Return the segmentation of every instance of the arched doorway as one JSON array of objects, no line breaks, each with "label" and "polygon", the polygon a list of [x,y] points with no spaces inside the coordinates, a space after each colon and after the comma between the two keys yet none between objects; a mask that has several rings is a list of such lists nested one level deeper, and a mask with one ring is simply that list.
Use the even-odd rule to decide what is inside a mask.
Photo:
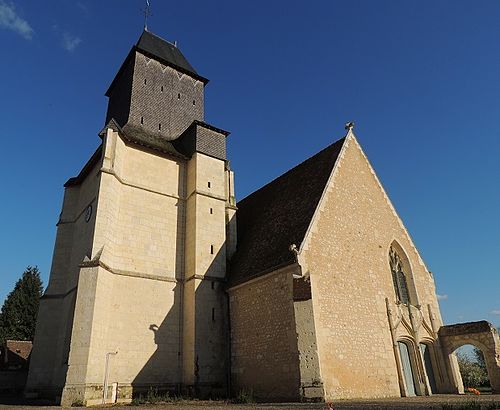
[{"label": "arched doorway", "polygon": [[406,389],[406,396],[417,396],[417,387],[418,382],[416,377],[417,375],[414,363],[414,358],[412,352],[412,348],[411,344],[405,341],[397,341],[401,361],[402,373]]},{"label": "arched doorway", "polygon": [[427,377],[429,383],[430,393],[434,394],[438,392],[435,376],[434,369],[434,360],[432,356],[433,350],[432,352],[433,347],[429,343],[425,342],[421,342],[419,346],[422,356],[424,366]]}]

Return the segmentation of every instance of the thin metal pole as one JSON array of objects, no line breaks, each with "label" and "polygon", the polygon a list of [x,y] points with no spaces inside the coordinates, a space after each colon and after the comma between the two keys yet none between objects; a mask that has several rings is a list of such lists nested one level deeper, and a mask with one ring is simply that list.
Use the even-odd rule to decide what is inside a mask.
[{"label": "thin metal pole", "polygon": [[119,352],[116,351],[114,352],[110,352],[106,353],[105,358],[105,373],[103,391],[103,395],[102,404],[106,404],[107,398],[108,383],[109,369],[109,356],[111,355],[115,355]]}]

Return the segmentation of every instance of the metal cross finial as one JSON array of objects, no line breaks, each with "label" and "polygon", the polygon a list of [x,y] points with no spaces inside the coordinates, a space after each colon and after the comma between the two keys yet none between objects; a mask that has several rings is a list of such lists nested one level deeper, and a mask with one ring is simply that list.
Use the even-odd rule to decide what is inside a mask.
[{"label": "metal cross finial", "polygon": [[148,17],[152,15],[151,11],[150,10],[150,0],[146,0],[146,5],[144,9],[142,10],[144,14],[145,18],[144,19],[144,30],[148,30],[147,26],[148,18]]},{"label": "metal cross finial", "polygon": [[345,128],[347,131],[351,131],[354,127],[354,122],[350,121],[352,122],[348,122],[345,124]]}]

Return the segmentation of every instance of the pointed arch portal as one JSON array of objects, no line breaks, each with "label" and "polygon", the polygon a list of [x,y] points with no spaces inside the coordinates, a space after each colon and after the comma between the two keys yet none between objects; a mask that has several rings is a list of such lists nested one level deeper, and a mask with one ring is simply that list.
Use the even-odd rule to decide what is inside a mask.
[{"label": "pointed arch portal", "polygon": [[404,341],[399,341],[397,342],[401,359],[402,372],[405,383],[407,396],[416,396],[415,377],[416,377],[413,364],[410,355],[410,346]]}]

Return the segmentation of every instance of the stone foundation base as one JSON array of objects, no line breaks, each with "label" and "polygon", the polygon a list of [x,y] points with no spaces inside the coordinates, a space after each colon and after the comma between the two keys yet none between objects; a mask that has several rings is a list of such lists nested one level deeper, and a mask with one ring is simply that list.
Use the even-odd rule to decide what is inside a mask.
[{"label": "stone foundation base", "polygon": [[29,387],[24,390],[23,396],[27,399],[42,399],[47,400],[55,404],[59,404],[61,400],[62,388],[46,387],[37,387],[35,388]]},{"label": "stone foundation base", "polygon": [[[225,387],[220,384],[202,384],[195,386],[184,386],[180,384],[119,384],[116,388],[116,395],[113,394],[114,387],[111,383],[108,388],[106,404],[121,403],[130,403],[133,399],[142,397],[147,400],[149,395],[153,398],[156,396],[164,396],[168,395],[173,398],[177,396],[194,397],[205,399],[211,398],[216,399],[226,398],[227,396]],[[103,397],[103,384],[83,384],[81,385],[66,385],[63,389],[51,388],[41,388],[26,390],[24,394],[26,398],[39,398],[48,399],[64,407],[79,406],[91,406],[104,404]]]}]

